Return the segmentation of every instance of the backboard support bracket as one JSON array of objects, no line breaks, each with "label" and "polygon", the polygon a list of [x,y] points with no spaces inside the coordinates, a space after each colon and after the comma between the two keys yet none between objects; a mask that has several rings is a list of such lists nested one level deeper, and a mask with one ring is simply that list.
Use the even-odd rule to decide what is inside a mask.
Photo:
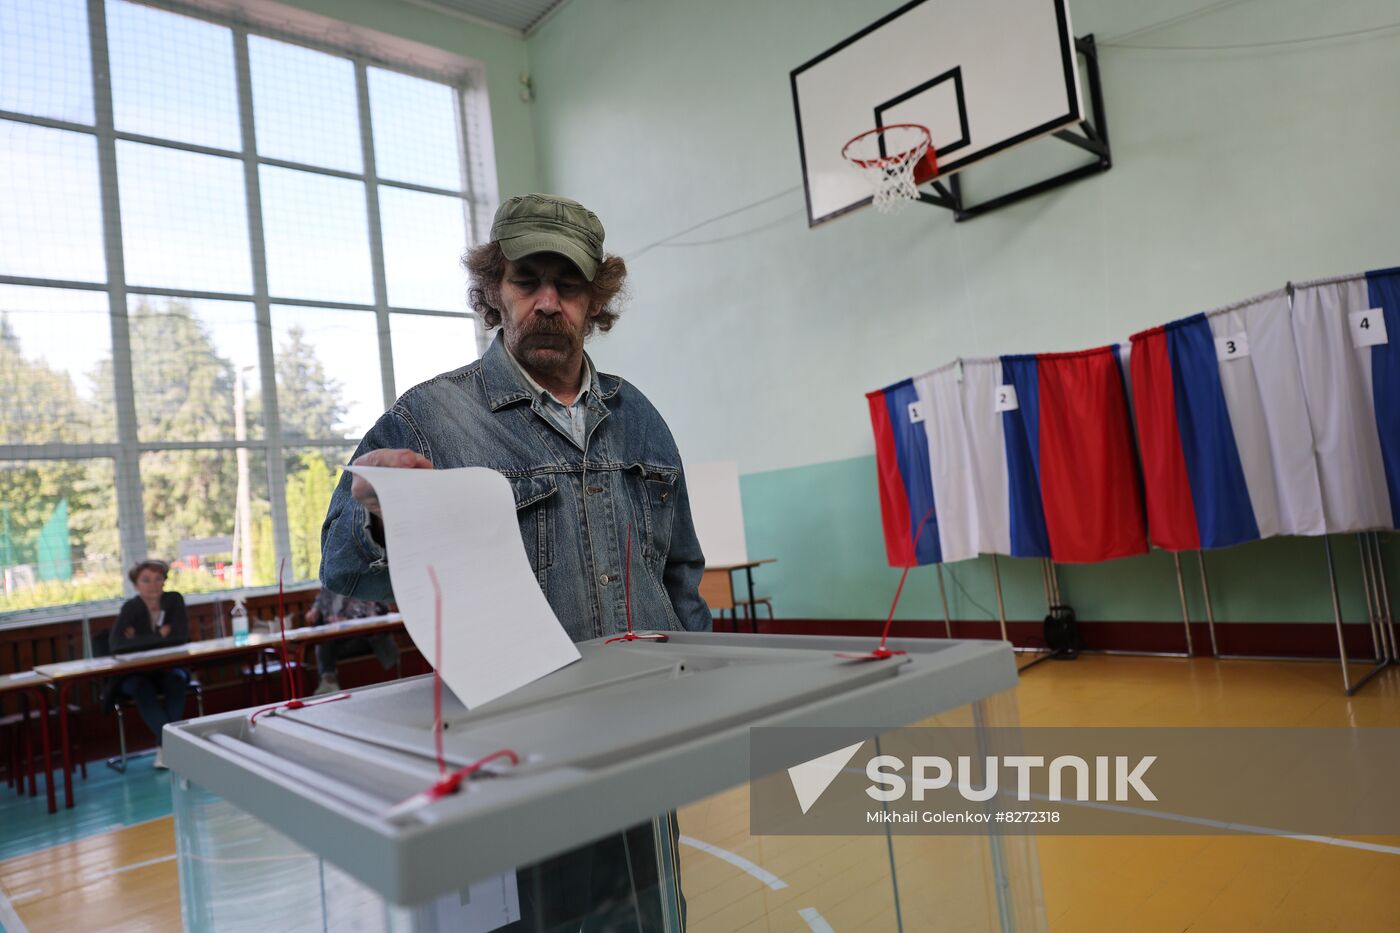
[{"label": "backboard support bracket", "polygon": [[1094,161],[1043,180],[975,204],[964,202],[957,173],[945,179],[935,179],[928,184],[932,191],[920,190],[919,197],[920,202],[952,211],[957,222],[971,219],[1084,178],[1100,174],[1111,168],[1112,160],[1094,34],[1075,38],[1075,48],[1085,61],[1083,73],[1087,79],[1092,117],[1079,123],[1080,132],[1066,129],[1051,134],[1056,138],[1085,150],[1094,156]]}]

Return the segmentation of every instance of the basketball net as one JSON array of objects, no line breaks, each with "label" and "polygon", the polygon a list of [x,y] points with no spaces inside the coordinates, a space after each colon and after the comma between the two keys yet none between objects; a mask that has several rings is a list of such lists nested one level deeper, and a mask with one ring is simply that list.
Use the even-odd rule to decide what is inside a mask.
[{"label": "basketball net", "polygon": [[877,210],[886,214],[898,212],[907,202],[919,200],[918,186],[938,174],[929,129],[918,124],[893,124],[867,131],[856,136],[843,147],[842,154],[850,163],[865,174],[873,189],[872,203]]}]

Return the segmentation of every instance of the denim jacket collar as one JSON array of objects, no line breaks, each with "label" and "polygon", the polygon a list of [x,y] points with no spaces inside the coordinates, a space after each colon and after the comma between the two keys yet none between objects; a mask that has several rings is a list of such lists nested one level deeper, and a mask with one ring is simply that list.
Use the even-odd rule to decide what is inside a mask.
[{"label": "denim jacket collar", "polygon": [[[502,333],[498,332],[481,360],[481,370],[487,402],[493,412],[513,403],[521,401],[534,401],[534,394],[521,378],[508,356],[504,346]],[[594,364],[588,402],[589,408],[603,415],[608,410],[603,403],[617,394],[622,381],[616,377],[599,372]]]}]

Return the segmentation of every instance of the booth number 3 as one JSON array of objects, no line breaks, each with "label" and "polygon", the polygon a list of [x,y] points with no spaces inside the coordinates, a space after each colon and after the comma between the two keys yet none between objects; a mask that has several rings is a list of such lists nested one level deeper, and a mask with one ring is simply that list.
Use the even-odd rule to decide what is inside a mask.
[{"label": "booth number 3", "polygon": [[1384,313],[1382,309],[1376,308],[1349,312],[1349,322],[1354,348],[1387,344],[1388,340]]},{"label": "booth number 3", "polygon": [[1236,334],[1215,338],[1218,361],[1227,361],[1249,356],[1250,352],[1247,334],[1244,331]]}]

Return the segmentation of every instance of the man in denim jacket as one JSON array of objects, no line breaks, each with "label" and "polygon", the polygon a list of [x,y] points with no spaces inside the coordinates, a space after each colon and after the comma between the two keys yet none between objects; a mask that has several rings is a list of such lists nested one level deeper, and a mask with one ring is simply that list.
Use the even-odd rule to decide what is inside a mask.
[{"label": "man in denim jacket", "polygon": [[[596,372],[582,345],[595,329],[608,332],[618,317],[614,305],[627,271],[621,257],[603,255],[603,228],[594,214],[573,201],[536,194],[509,199],[497,213],[490,242],[472,249],[464,261],[472,276],[471,303],[488,328],[502,328],[482,359],[409,389],[376,423],[356,451],[355,465],[421,468],[488,467],[505,475],[514,489],[522,538],[533,570],[553,610],[575,642],[625,631],[624,577],[629,532],[632,546],[631,586],[634,627],[639,630],[710,630],[711,616],[697,589],[705,565],[692,520],[678,451],[664,420],[642,393],[616,376]],[[335,592],[369,601],[392,598],[377,499],[365,479],[346,473],[335,492],[322,533],[322,582]]]},{"label": "man in denim jacket", "polygon": [[[364,437],[353,460],[354,465],[429,469],[481,466],[503,473],[512,485],[524,548],[547,600],[574,642],[625,632],[629,575],[634,629],[641,631],[710,630],[713,618],[697,589],[705,564],[692,521],[680,457],[665,421],[642,393],[616,376],[596,372],[582,345],[595,330],[609,331],[619,315],[614,305],[627,273],[622,258],[603,253],[604,228],[594,214],[570,199],[534,194],[507,200],[495,215],[490,242],[471,249],[463,261],[472,279],[470,303],[487,328],[501,328],[482,359],[407,390]],[[656,885],[655,854],[649,823],[520,872],[524,929],[550,928],[561,922],[588,929],[652,928],[657,921],[654,897],[634,897],[632,889]],[[322,583],[333,591],[366,600],[392,600],[379,506],[369,482],[346,472],[333,497],[322,533]]]}]

